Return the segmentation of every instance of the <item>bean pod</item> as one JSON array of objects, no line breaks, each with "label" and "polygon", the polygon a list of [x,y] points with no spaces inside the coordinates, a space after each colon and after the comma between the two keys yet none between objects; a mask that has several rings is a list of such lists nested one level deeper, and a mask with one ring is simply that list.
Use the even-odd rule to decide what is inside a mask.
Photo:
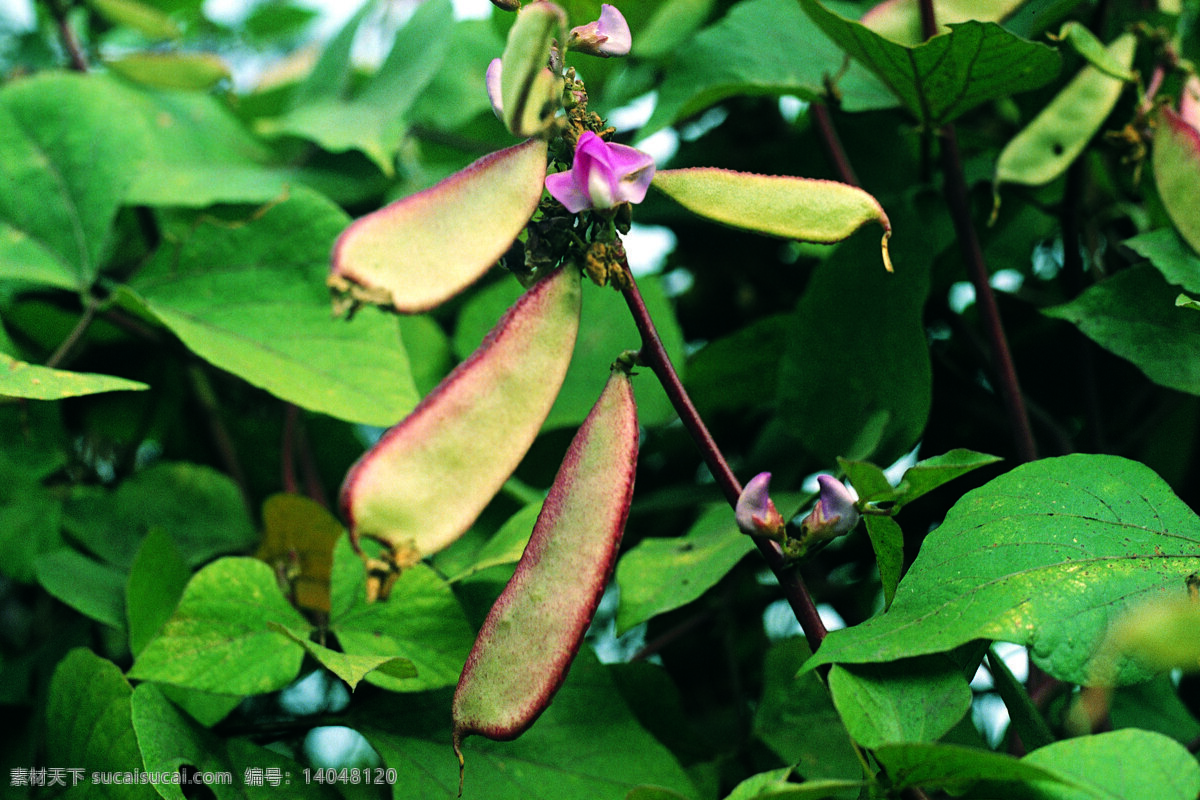
[{"label": "bean pod", "polygon": [[547,497],[528,544],[513,575],[486,618],[461,675],[453,701],[453,745],[462,765],[461,743],[468,735],[477,734],[496,740],[514,739],[528,728],[546,708],[563,681],[597,607],[614,566],[633,491],[638,441],[636,408],[629,374],[615,369],[602,394],[572,442]]}]

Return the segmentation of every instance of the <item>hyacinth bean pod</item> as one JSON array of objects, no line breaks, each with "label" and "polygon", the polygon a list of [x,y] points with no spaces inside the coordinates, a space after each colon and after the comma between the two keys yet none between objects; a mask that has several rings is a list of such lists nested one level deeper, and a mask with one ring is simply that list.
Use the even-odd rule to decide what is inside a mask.
[{"label": "hyacinth bean pod", "polygon": [[629,374],[616,368],[600,397],[570,445],[513,576],[489,612],[463,670],[453,699],[454,749],[462,764],[461,742],[473,733],[497,740],[514,739],[535,722],[563,682],[613,570],[632,495],[638,446],[637,413]]},{"label": "hyacinth bean pod", "polygon": [[1184,117],[1168,108],[1159,108],[1155,118],[1156,123],[1152,162],[1156,184],[1165,209],[1180,234],[1196,252],[1200,253],[1200,196],[1196,192],[1197,180],[1200,176],[1200,130],[1189,124]]},{"label": "hyacinth bean pod", "polygon": [[410,547],[424,557],[438,551],[460,537],[510,476],[534,440],[559,391],[572,355],[579,324],[582,283],[579,271],[568,266],[537,282],[511,307],[473,353],[452,372],[403,420],[391,429],[350,470],[342,487],[341,506],[357,548],[360,536],[372,537],[393,547]]},{"label": "hyacinth bean pod", "polygon": [[[1017,183],[1025,185],[1043,185],[1062,175],[1080,154],[1110,114],[1121,93],[1125,82],[1090,64],[1081,70],[1037,116],[1005,146],[998,159],[994,183],[997,188],[1003,183]],[[1137,41],[1133,34],[1125,34],[1113,41],[1105,50],[1112,64],[1128,71],[1133,62]]]},{"label": "hyacinth bean pod", "polygon": [[484,157],[429,188],[388,205],[353,222],[338,239],[333,250],[333,268],[328,283],[337,292],[346,293],[357,300],[391,307],[402,312],[418,312],[435,307],[476,281],[507,250],[533,214],[540,199],[545,176],[547,147],[544,141],[533,139]]}]

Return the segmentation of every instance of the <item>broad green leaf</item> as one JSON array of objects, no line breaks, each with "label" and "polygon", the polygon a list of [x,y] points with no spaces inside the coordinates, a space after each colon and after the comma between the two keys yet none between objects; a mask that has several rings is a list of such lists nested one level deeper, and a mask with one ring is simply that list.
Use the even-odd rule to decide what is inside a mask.
[{"label": "broad green leaf", "polygon": [[1175,301],[1175,305],[1178,307],[1186,308],[1194,310],[1200,310],[1200,300],[1193,299],[1184,294],[1180,294]]},{"label": "broad green leaf", "polygon": [[206,727],[211,727],[224,719],[246,699],[240,695],[228,695],[202,691],[165,684],[155,684],[166,698],[202,725]]},{"label": "broad green leaf", "polygon": [[1120,272],[1090,287],[1070,303],[1042,310],[1049,316],[1069,321],[1099,345],[1134,364],[1157,384],[1193,394],[1200,394],[1200,359],[1196,358],[1200,342],[1200,317],[1175,305],[1178,289],[1167,284],[1156,270],[1148,265],[1139,265]]},{"label": "broad green leaf", "polygon": [[159,527],[168,534],[187,565],[195,567],[219,555],[245,550],[253,546],[258,537],[244,505],[237,485],[227,476],[209,467],[185,463],[161,462],[130,477],[111,492],[97,488],[78,489],[66,505],[66,528],[83,546],[101,558],[127,570],[142,546],[144,534]]},{"label": "broad green leaf", "polygon": [[101,77],[49,72],[8,83],[0,93],[0,244],[0,277],[33,279],[56,286],[84,289],[96,278],[110,240],[110,228],[127,189],[136,174],[146,146],[142,129],[123,125],[129,108],[126,90]]},{"label": "broad green leaf", "polygon": [[1012,797],[1014,788],[1038,782],[1039,786],[1051,786],[1063,780],[1053,769],[1040,766],[1010,756],[981,749],[945,744],[918,743],[884,745],[875,751],[876,757],[886,770],[890,780],[898,787],[921,786],[927,789],[938,788],[953,794],[961,794],[973,785],[984,782],[1003,788],[990,796]]},{"label": "broad green leaf", "polygon": [[941,526],[929,535],[900,586],[891,610],[854,627],[832,633],[806,669],[820,664],[877,662],[943,651],[978,638],[1028,644],[1034,662],[1058,679],[1085,685],[1099,678],[1121,684],[1149,677],[1143,667],[1126,658],[1113,662],[1101,648],[1110,625],[1126,608],[1144,601],[1186,594],[1188,576],[1200,568],[1200,522],[1149,467],[1114,456],[1074,455],[1025,464],[965,495],[949,512]]},{"label": "broad green leaf", "polygon": [[1163,674],[1149,681],[1119,688],[1111,695],[1110,716],[1114,728],[1139,728],[1164,734],[1186,745],[1200,735],[1200,724],[1182,701],[1169,675]]},{"label": "broad green leaf", "polygon": [[[624,350],[637,348],[642,341],[622,296],[614,291],[602,291],[589,286],[585,290],[579,332],[563,384],[543,425],[543,430],[576,426],[583,421],[604,386],[612,360]],[[452,342],[456,353],[464,359],[478,345],[499,316],[520,294],[520,286],[514,280],[501,281],[474,294],[464,305],[459,315]],[[651,275],[639,280],[639,288],[668,354],[683,376],[684,340],[672,304],[663,291],[661,281]],[[677,416],[658,380],[634,382],[640,424],[649,427],[664,425]]]},{"label": "broad green leaf", "polygon": [[[637,29],[634,35],[632,47],[633,56],[640,59],[658,59],[677,54],[683,56],[688,50],[681,47],[705,22],[711,15],[716,4],[715,0],[663,0],[643,27]],[[661,91],[657,102],[662,103],[663,97]],[[699,43],[693,42],[693,48]]]},{"label": "broad green leaf", "polygon": [[124,591],[126,575],[111,566],[92,559],[72,549],[64,548],[41,556],[36,561],[35,568],[38,583],[53,596],[87,616],[119,630],[125,629]]},{"label": "broad green leaf", "polygon": [[58,550],[66,546],[61,530],[62,500],[58,492],[43,486],[37,478],[0,461],[0,542],[0,574],[15,581],[30,583],[36,581],[35,564],[42,555]]},{"label": "broad green leaf", "polygon": [[335,548],[333,611],[330,624],[345,655],[362,658],[395,657],[409,661],[416,669],[416,677],[400,676],[378,671],[366,673],[366,681],[392,691],[411,693],[455,684],[474,639],[474,633],[448,584],[422,563],[404,570],[392,587],[388,599],[366,603],[365,574],[361,560],[353,551],[347,539],[342,539]]},{"label": "broad green leaf", "polygon": [[622,556],[617,566],[615,579],[621,590],[617,622],[618,634],[657,615],[680,607],[698,598],[719,581],[748,553],[755,548],[753,540],[738,530],[732,512],[726,504],[706,509],[683,537],[646,538]]},{"label": "broad green leaf", "polygon": [[713,168],[688,168],[673,170],[660,170],[655,173],[652,185],[689,210],[701,216],[733,227],[806,242],[832,243],[843,240],[868,222],[878,222],[884,229],[882,249],[884,264],[891,270],[887,242],[892,230],[887,215],[874,197],[859,188],[838,182],[783,176],[758,175]]},{"label": "broad green leaf", "polygon": [[541,502],[528,504],[511,516],[486,542],[477,552],[468,567],[449,579],[449,583],[455,583],[486,569],[505,564],[514,564],[519,560],[529,539],[542,506]]},{"label": "broad green leaf", "polygon": [[686,385],[693,402],[704,418],[713,413],[743,410],[769,404],[777,391],[779,355],[792,332],[790,315],[778,314],[751,323],[737,332],[706,344],[688,358]]},{"label": "broad green leaf", "polygon": [[379,4],[373,0],[368,0],[348,19],[336,35],[327,42],[319,57],[306,77],[291,96],[290,107],[295,108],[311,105],[316,101],[344,96],[354,75],[355,67],[352,58],[353,45],[362,22]]},{"label": "broad green leaf", "polygon": [[[903,45],[917,45],[924,41],[918,0],[886,0],[874,6],[862,16],[861,23],[882,36]],[[999,22],[1010,15],[1024,0],[933,0],[934,15],[939,27],[939,34],[951,30],[948,26],[972,20],[983,22]]]},{"label": "broad green leaf", "polygon": [[[623,800],[632,787],[651,783],[695,798],[695,790],[672,754],[641,727],[612,684],[607,670],[584,648],[551,706],[525,734],[512,742],[493,742],[474,736],[463,744],[466,765],[463,798],[472,800]],[[361,710],[353,722],[400,777],[392,791],[396,800],[423,800],[430,797],[454,797],[459,785],[458,765],[450,751],[449,698],[445,693],[411,695]],[[402,733],[395,724],[397,717],[407,720]]]},{"label": "broad green leaf", "polygon": [[320,663],[340,678],[354,691],[362,679],[368,674],[377,670],[381,673],[395,679],[405,679],[417,677],[417,671],[409,660],[392,656],[383,656],[353,655],[333,650],[310,640],[306,635],[302,635],[275,622],[269,622],[268,626],[271,630],[285,635],[303,647]]},{"label": "broad green leaf", "polygon": [[824,683],[814,674],[797,675],[797,670],[811,655],[803,637],[797,636],[775,644],[766,653],[763,670],[763,695],[756,708],[753,726],[754,734],[786,763],[795,765],[796,772],[810,779],[861,779],[862,773],[861,762]]},{"label": "broad green leaf", "polygon": [[[826,96],[825,78],[839,72],[843,56],[839,48],[804,14],[795,0],[750,0],[736,4],[723,18],[675,50],[667,68],[652,116],[638,134],[642,137],[736,95],[795,95],[815,103]],[[854,111],[893,107],[896,102],[881,83],[862,66],[855,64],[836,82],[845,110]],[[635,31],[634,48],[637,53],[641,39]]]},{"label": "broad green leaf", "polygon": [[104,63],[108,69],[129,80],[149,87],[202,91],[211,89],[220,82],[230,78],[230,67],[218,56],[207,53],[147,53],[130,54]]},{"label": "broad green leaf", "polygon": [[1152,797],[1158,800],[1193,800],[1200,791],[1200,764],[1180,743],[1160,734],[1134,728],[1063,740],[1034,751],[1021,760],[1022,764],[1041,768],[1053,773],[1061,780],[1054,783],[1037,781],[1033,784],[1035,800],[1091,800],[1096,797],[1114,799]]},{"label": "broad green leaf", "polygon": [[972,692],[960,668],[944,656],[936,655],[916,659],[896,661],[885,665],[834,665],[827,678],[834,704],[848,732],[862,746],[873,749],[883,745],[904,742],[934,742],[950,730],[970,710]]},{"label": "broad green leaf", "polygon": [[328,250],[347,219],[340,209],[315,193],[297,190],[286,200],[231,226],[214,222],[200,225],[178,248],[164,248],[154,262],[139,274],[131,286],[146,308],[198,355],[289,402],[345,420],[381,425],[393,423],[414,407],[417,399],[396,323],[371,311],[348,323],[330,317],[327,291],[323,285]]},{"label": "broad green leaf", "polygon": [[405,118],[417,97],[441,67],[448,51],[449,35],[453,27],[453,8],[449,0],[434,0],[420,5],[410,19],[396,34],[390,52],[377,71],[351,99],[343,100],[338,97],[349,64],[342,59],[343,47],[349,47],[361,18],[355,16],[338,37],[331,58],[314,68],[314,80],[307,84],[295,106],[283,118],[261,121],[260,132],[269,135],[291,134],[309,139],[330,152],[360,151],[373,161],[386,176],[394,175],[394,157],[405,133]]},{"label": "broad green leaf", "polygon": [[356,300],[390,306],[403,312],[424,311],[442,303],[478,279],[503,255],[529,220],[541,198],[546,166],[546,142],[533,139],[484,157],[432,187],[391,204],[354,222],[337,240],[329,282],[336,292],[347,293]]},{"label": "broad green leaf", "polygon": [[[1122,80],[1111,76],[1095,66],[1085,66],[1005,147],[997,160],[994,187],[1007,183],[1042,185],[1062,175],[1086,147],[1112,111],[1125,85]],[[1125,34],[1110,44],[1106,52],[1111,59],[1128,69],[1133,62],[1137,41],[1133,34]]]},{"label": "broad green leaf", "polygon": [[905,471],[897,488],[896,507],[902,507],[944,484],[973,470],[1002,461],[1000,457],[959,448],[941,455],[923,459]]},{"label": "broad green leaf", "polygon": [[872,70],[921,124],[933,127],[947,123],[983,102],[1036,88],[1052,80],[1059,71],[1061,59],[1053,48],[1021,39],[995,24],[970,21],[951,26],[951,33],[939,35],[919,45],[908,47],[886,39],[863,25],[830,12],[815,0],[799,0],[801,5],[823,31],[848,54]]},{"label": "broad green leaf", "polygon": [[[94,772],[128,772],[143,769],[143,763],[132,721],[131,706],[132,689],[115,664],[82,647],[69,652],[57,666],[50,684],[46,708],[46,764],[85,770],[85,781]],[[123,800],[141,800],[157,797],[150,784],[116,785],[92,784],[88,780],[87,795]],[[65,777],[69,786],[73,778],[69,775]]]},{"label": "broad green leaf", "polygon": [[794,800],[802,800],[807,797],[813,800],[830,800],[834,798],[858,798],[869,784],[865,781],[833,780],[806,780],[800,784],[790,779],[795,777],[795,770],[789,767],[758,774],[740,782],[724,800]]},{"label": "broad green leaf", "polygon": [[944,212],[929,207],[918,214],[900,211],[891,250],[898,272],[889,274],[880,267],[877,245],[872,237],[858,235],[841,244],[831,257],[816,268],[791,320],[793,333],[787,340],[780,368],[777,399],[780,420],[821,463],[831,463],[840,456],[855,460],[871,457],[886,464],[910,450],[925,428],[931,401],[931,370],[923,315],[932,258],[953,240]]},{"label": "broad green leaf", "polygon": [[54,400],[113,391],[138,391],[148,389],[147,385],[140,382],[107,375],[66,371],[24,362],[0,351],[0,396],[19,397],[42,400]]},{"label": "broad green leaf", "polygon": [[[337,797],[333,789],[304,779],[303,766],[272,750],[243,739],[222,737],[209,732],[186,717],[168,701],[160,687],[150,684],[140,684],[133,693],[131,702],[132,722],[147,772],[175,773],[184,765],[194,766],[200,772],[230,774],[232,782],[210,782],[209,789],[220,800],[267,800],[285,793],[288,797],[309,798]],[[182,800],[185,796],[179,785],[165,782],[153,785],[164,800]],[[257,783],[246,778],[249,767],[264,772],[277,769],[278,782],[264,779]]]},{"label": "broad green leaf", "polygon": [[1180,234],[1196,252],[1200,252],[1200,194],[1195,190],[1200,181],[1200,132],[1170,108],[1161,107],[1156,116],[1156,134],[1152,154],[1152,165],[1159,194],[1171,220]]},{"label": "broad green leaf", "polygon": [[308,622],[286,602],[269,567],[258,560],[246,558],[223,558],[201,569],[188,584],[174,613],[154,639],[140,652],[128,676],[217,693],[256,694],[280,689],[297,677],[305,650],[286,636],[269,629],[269,621],[297,631],[309,630]]},{"label": "broad green leaf", "polygon": [[133,561],[126,584],[125,609],[131,652],[136,656],[157,633],[169,618],[183,593],[191,573],[172,537],[161,528],[153,528],[144,538]]},{"label": "broad green leaf", "polygon": [[1167,282],[1191,292],[1200,292],[1200,258],[1172,228],[1163,228],[1125,240],[1123,244],[1150,261],[1153,266],[1160,271]]},{"label": "broad green leaf", "polygon": [[1051,743],[1056,739],[1045,719],[1042,712],[1033,701],[1025,686],[1017,679],[1003,658],[998,655],[995,647],[989,647],[987,654],[987,665],[992,677],[993,685],[1008,711],[1010,718],[1010,731],[1018,737],[1027,750],[1033,750]]},{"label": "broad green leaf", "polygon": [[863,519],[875,554],[884,596],[885,609],[891,606],[900,580],[903,567],[904,536],[900,526],[892,517],[868,515]]},{"label": "broad green leaf", "polygon": [[[453,53],[455,68],[439,70],[424,92],[417,98],[409,115],[412,121],[440,130],[452,130],[462,127],[481,114],[493,115],[483,81],[489,63],[503,51],[505,41],[490,20],[458,20],[450,33],[449,51]],[[497,130],[504,130],[497,125]]]},{"label": "broad green leaf", "polygon": [[127,26],[136,30],[151,39],[176,39],[183,33],[167,14],[155,8],[152,4],[140,2],[136,0],[88,0],[88,4],[111,23]]}]

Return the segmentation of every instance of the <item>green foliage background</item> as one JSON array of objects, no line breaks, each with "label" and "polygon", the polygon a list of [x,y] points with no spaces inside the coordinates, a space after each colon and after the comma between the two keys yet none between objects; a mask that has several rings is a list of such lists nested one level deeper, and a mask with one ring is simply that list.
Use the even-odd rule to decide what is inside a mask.
[{"label": "green foliage background", "polygon": [[[794,626],[773,624],[781,597],[648,369],[635,382],[644,435],[632,510],[612,592],[559,696],[533,729],[512,743],[469,740],[465,798],[677,798],[928,796],[1193,799],[1199,791],[1200,627],[1193,613],[1159,661],[1109,635],[1130,610],[1188,597],[1200,572],[1200,318],[1180,295],[1200,292],[1200,154],[1164,139],[1140,93],[1165,63],[1158,99],[1178,98],[1187,68],[1200,58],[1198,2],[977,3],[984,21],[966,21],[923,46],[886,41],[854,22],[870,4],[804,0],[641,0],[622,4],[635,44],[629,59],[571,58],[600,114],[657,92],[650,118],[621,142],[669,131],[677,145],[668,163],[840,180],[817,106],[824,105],[858,179],[890,214],[895,275],[882,272],[874,231],[822,248],[704,224],[652,191],[634,221],[670,229],[676,245],[639,283],[670,355],[726,457],[742,480],[769,469],[781,511],[806,512],[813,472],[845,474],[876,515],[799,567],[815,599],[847,622],[813,656]],[[348,321],[332,317],[325,282],[333,240],[354,219],[514,142],[491,112],[482,82],[487,63],[502,52],[511,15],[456,22],[449,0],[400,7],[370,0],[321,48],[309,43],[313,12],[287,0],[261,0],[233,27],[209,20],[200,0],[39,2],[33,31],[0,30],[0,684],[4,791],[18,797],[454,796],[459,778],[450,747],[450,695],[479,624],[512,571],[571,433],[587,413],[614,357],[641,342],[615,293],[588,285],[580,341],[557,405],[518,472],[463,540],[402,574],[386,601],[367,603],[367,574],[329,509],[348,466],[474,348],[521,287],[499,267],[461,297],[425,315],[397,318],[368,307]],[[1126,85],[1114,107],[1074,109],[1091,123],[1066,126],[1083,153],[1045,185],[1003,184],[993,224],[991,182],[1001,150],[1088,65],[1083,55],[1046,36],[1074,19],[1106,43],[1136,28],[1138,86]],[[965,219],[979,237],[1040,458],[1026,463],[1000,397],[1005,385],[961,253]],[[230,772],[232,786],[37,786],[36,768]],[[993,640],[1026,645],[1035,668],[1023,685],[988,657],[994,682],[969,684]],[[969,191],[965,206],[946,201],[942,127],[954,123]],[[1001,696],[1013,729],[990,741],[972,724],[972,711]],[[392,40],[378,67],[354,63],[356,36]],[[270,522],[263,503],[280,492],[307,496],[283,522]],[[332,726],[354,731],[351,747],[331,750],[315,734]],[[288,789],[246,782],[247,768],[291,776]],[[364,767],[394,770],[395,785],[349,781]],[[569,0],[572,26],[597,17],[599,2]],[[233,81],[233,66],[271,63],[255,82]]]}]

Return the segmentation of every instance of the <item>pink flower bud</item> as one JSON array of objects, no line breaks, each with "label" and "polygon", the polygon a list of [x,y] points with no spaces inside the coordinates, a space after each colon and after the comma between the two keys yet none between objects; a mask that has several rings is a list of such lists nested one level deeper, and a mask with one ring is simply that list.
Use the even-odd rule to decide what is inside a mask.
[{"label": "pink flower bud", "polygon": [[740,531],[748,535],[761,535],[773,538],[778,537],[783,530],[785,522],[768,495],[768,490],[771,474],[766,471],[757,475],[747,483],[738,499],[735,509],[735,518]]},{"label": "pink flower bud", "polygon": [[591,55],[606,57],[627,55],[630,51],[632,42],[630,29],[623,15],[612,5],[602,4],[599,20],[574,28],[570,31],[568,39],[568,49]]},{"label": "pink flower bud", "polygon": [[814,509],[800,524],[807,540],[816,541],[831,539],[846,534],[856,526],[860,518],[860,513],[855,504],[857,499],[853,492],[836,479],[828,475],[819,475],[817,479],[820,486],[818,501]]},{"label": "pink flower bud", "polygon": [[502,63],[501,58],[494,58],[489,64],[485,74],[485,83],[488,95],[494,114],[499,120],[504,121],[501,87]]},{"label": "pink flower bud", "polygon": [[655,170],[655,165],[652,157],[631,147],[605,142],[593,132],[587,131],[578,139],[572,169],[546,176],[546,189],[573,214],[588,209],[611,209],[625,202],[638,203],[644,199]]}]

